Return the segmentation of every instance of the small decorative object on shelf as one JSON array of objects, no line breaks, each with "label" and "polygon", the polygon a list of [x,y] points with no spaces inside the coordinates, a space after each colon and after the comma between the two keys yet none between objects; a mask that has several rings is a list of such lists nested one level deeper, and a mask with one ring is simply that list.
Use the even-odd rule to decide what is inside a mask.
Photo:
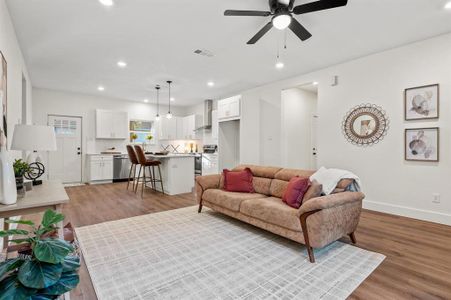
[{"label": "small decorative object on shelf", "polygon": [[24,184],[24,176],[30,169],[29,165],[21,159],[16,159],[13,165],[16,183],[16,187],[18,196],[19,198],[23,198],[25,196],[26,190]]},{"label": "small decorative object on shelf", "polygon": [[371,146],[381,141],[385,136],[389,128],[389,120],[384,110],[379,106],[372,104],[361,104],[351,109],[346,115],[342,124],[342,130],[345,137],[352,144],[359,146]]},{"label": "small decorative object on shelf", "polygon": [[63,215],[59,214],[52,210],[47,210],[44,214],[41,225],[37,226],[31,221],[23,220],[14,221],[9,219],[7,223],[15,223],[25,225],[31,227],[31,231],[20,229],[13,229],[4,231],[0,231],[0,237],[13,236],[21,236],[9,242],[16,243],[19,254],[16,258],[10,258],[0,263],[0,275],[2,279],[0,282],[0,294],[3,299],[55,299],[75,288],[79,282],[78,270],[80,266],[80,259],[76,256],[74,247],[66,241],[57,238],[57,229],[56,224],[64,219]]}]

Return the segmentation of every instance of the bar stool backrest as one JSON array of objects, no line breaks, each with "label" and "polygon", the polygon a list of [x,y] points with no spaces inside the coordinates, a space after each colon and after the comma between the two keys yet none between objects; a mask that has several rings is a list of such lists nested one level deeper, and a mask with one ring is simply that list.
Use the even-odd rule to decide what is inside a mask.
[{"label": "bar stool backrest", "polygon": [[141,146],[140,145],[136,145],[134,146],[137,157],[139,164],[143,165],[143,166],[145,165],[147,160],[144,152]]},{"label": "bar stool backrest", "polygon": [[133,150],[133,146],[129,145],[126,146],[130,162],[133,164],[139,164],[139,162],[136,154],[134,148]]}]

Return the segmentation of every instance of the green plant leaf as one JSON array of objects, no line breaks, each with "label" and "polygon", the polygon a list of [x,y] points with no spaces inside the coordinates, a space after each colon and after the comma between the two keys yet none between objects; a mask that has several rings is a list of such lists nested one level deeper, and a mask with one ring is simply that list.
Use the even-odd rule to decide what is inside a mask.
[{"label": "green plant leaf", "polygon": [[33,240],[32,238],[28,238],[26,239],[17,239],[9,240],[10,244],[11,243],[19,244],[27,242],[28,243],[32,242]]},{"label": "green plant leaf", "polygon": [[15,259],[10,259],[0,263],[0,279],[8,272],[13,270],[19,267],[23,264],[24,261],[22,259],[18,258],[13,258]]},{"label": "green plant leaf", "polygon": [[54,296],[40,295],[34,295],[28,300],[52,300],[56,298]]},{"label": "green plant leaf", "polygon": [[48,209],[44,214],[42,221],[42,225],[45,227],[48,227],[64,220],[64,215],[58,213],[50,209]]},{"label": "green plant leaf", "polygon": [[20,224],[34,226],[35,224],[35,223],[29,220],[6,220],[5,223],[14,224]]},{"label": "green plant leaf", "polygon": [[0,232],[0,237],[3,237],[15,235],[28,235],[29,233],[28,231],[20,229],[9,229],[11,230],[1,231]]},{"label": "green plant leaf", "polygon": [[17,276],[13,275],[6,278],[0,282],[0,300],[29,300],[32,295],[36,294],[37,290],[35,289],[30,289],[25,287],[17,280]]},{"label": "green plant leaf", "polygon": [[62,261],[63,268],[63,272],[69,272],[76,271],[80,266],[80,261],[79,257],[75,256],[66,256],[63,262]]},{"label": "green plant leaf", "polygon": [[48,238],[50,239],[38,240],[34,246],[33,251],[35,256],[39,261],[44,262],[55,264],[63,262],[65,257],[71,252],[73,251],[73,246],[66,242],[62,240],[58,239],[54,239]]},{"label": "green plant leaf", "polygon": [[56,283],[60,279],[62,272],[62,264],[51,264],[43,262],[32,260],[28,260],[23,263],[19,270],[18,278],[21,283],[26,287],[38,289],[46,288]]},{"label": "green plant leaf", "polygon": [[79,275],[75,272],[67,272],[62,274],[60,280],[55,284],[43,290],[42,291],[43,294],[50,295],[61,295],[73,289],[78,285],[79,281]]}]

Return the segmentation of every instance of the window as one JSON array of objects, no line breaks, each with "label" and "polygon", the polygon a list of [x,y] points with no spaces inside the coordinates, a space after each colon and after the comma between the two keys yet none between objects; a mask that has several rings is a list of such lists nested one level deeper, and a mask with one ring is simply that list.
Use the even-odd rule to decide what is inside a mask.
[{"label": "window", "polygon": [[[155,136],[154,128],[153,126],[153,122],[151,121],[135,120],[131,120],[130,123],[130,142],[141,144],[145,143],[149,144],[153,144],[154,143],[154,139],[153,138],[150,142],[146,139],[150,135]],[[135,135],[137,138],[133,140],[132,137]]]}]

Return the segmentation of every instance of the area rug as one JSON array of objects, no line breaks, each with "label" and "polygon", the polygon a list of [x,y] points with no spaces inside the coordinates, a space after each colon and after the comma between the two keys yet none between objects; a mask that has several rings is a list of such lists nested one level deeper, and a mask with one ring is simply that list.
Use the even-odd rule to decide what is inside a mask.
[{"label": "area rug", "polygon": [[308,260],[306,249],[302,245],[264,231],[207,209],[199,215],[195,206],[89,226],[75,229],[91,279],[99,300],[133,299],[344,299],[351,294],[365,278],[369,276],[384,259],[383,255],[365,250],[340,242],[336,242],[323,249],[315,251],[317,263],[311,264]]}]

